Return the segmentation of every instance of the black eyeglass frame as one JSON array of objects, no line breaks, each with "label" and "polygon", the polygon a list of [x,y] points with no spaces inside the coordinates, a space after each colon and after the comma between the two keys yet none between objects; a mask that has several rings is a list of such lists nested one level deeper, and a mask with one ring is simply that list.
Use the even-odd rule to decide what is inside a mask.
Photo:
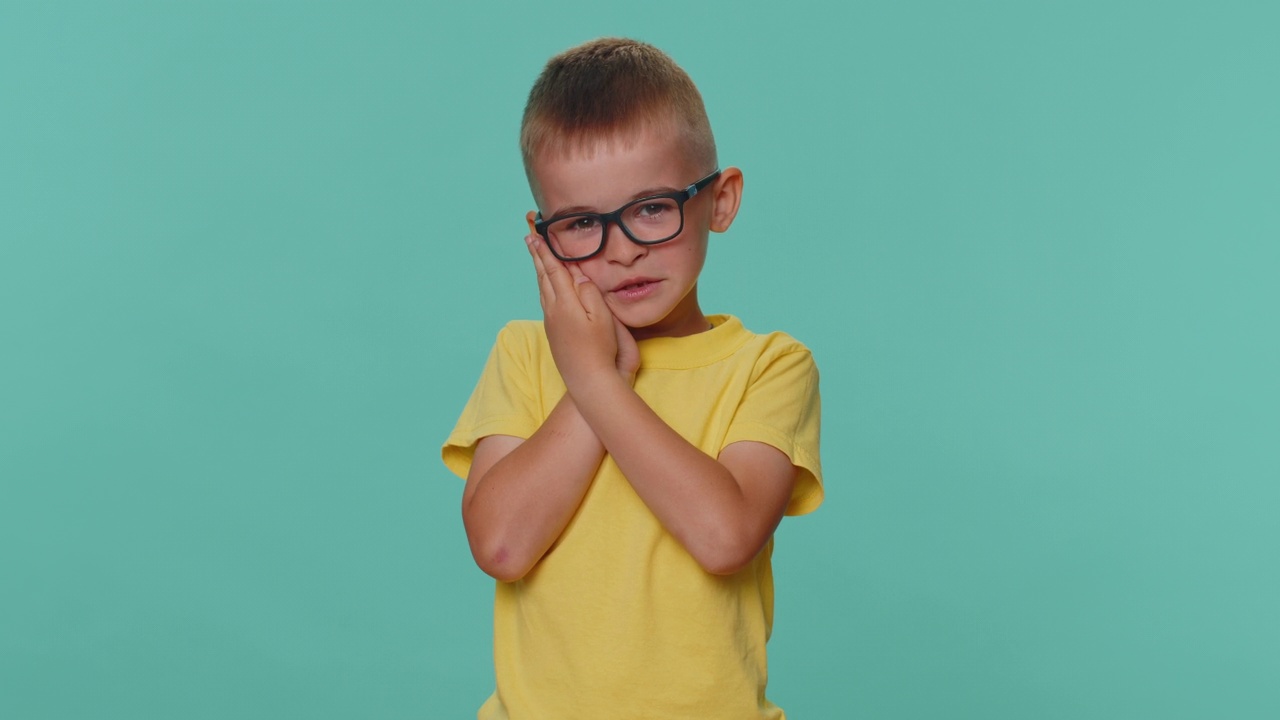
[{"label": "black eyeglass frame", "polygon": [[[709,174],[681,191],[652,195],[631,201],[611,213],[569,213],[543,220],[540,210],[535,218],[535,231],[544,239],[547,247],[555,257],[564,262],[578,262],[594,257],[604,250],[607,241],[610,223],[617,224],[632,243],[644,246],[652,246],[667,242],[675,238],[683,231],[684,217],[683,205],[720,176],[721,170],[717,168]],[[622,220],[622,213],[633,206],[658,199],[671,199],[676,200],[680,214],[680,226],[674,233],[665,238],[657,240],[642,240],[635,237]],[[548,235],[548,228],[553,223],[577,217],[594,218],[601,222],[602,228],[600,244],[596,250],[586,255],[573,257],[565,257],[556,250]]]}]

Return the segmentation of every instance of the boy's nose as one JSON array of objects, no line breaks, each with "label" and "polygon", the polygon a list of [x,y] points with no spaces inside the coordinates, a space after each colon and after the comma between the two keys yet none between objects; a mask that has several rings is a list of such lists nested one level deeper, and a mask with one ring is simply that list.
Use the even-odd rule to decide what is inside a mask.
[{"label": "boy's nose", "polygon": [[611,223],[607,231],[604,254],[608,260],[625,265],[630,265],[647,253],[648,247],[632,242],[618,223]]}]

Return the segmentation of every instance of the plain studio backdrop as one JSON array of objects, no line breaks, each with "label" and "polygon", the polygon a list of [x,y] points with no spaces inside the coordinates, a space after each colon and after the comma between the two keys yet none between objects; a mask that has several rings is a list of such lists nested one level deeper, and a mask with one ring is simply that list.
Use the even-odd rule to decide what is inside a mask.
[{"label": "plain studio backdrop", "polygon": [[769,694],[795,718],[1274,718],[1280,716],[1280,102],[1280,14],[1273,3],[1054,2],[628,3],[15,2],[0,6],[0,717],[17,719],[468,718],[491,689],[491,582],[470,560],[458,509],[462,484],[441,466],[438,453],[506,319],[540,317],[522,214],[533,207],[516,148],[520,109],[548,56],[599,35],[632,35],[665,48],[702,88],[724,163],[745,170],[745,205],[730,234],[714,237],[701,291],[707,312],[732,312],[758,332],[783,328],[813,348],[822,373],[827,501],[817,513],[781,525]]}]

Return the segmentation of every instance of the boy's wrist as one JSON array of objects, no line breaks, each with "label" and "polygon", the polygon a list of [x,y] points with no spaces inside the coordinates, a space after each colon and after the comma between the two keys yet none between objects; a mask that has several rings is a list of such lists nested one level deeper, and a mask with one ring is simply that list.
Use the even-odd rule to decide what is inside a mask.
[{"label": "boy's wrist", "polygon": [[599,399],[605,398],[610,394],[624,389],[630,390],[634,383],[634,374],[625,377],[621,370],[614,368],[580,375],[571,381],[566,377],[566,386],[572,399],[579,409]]}]

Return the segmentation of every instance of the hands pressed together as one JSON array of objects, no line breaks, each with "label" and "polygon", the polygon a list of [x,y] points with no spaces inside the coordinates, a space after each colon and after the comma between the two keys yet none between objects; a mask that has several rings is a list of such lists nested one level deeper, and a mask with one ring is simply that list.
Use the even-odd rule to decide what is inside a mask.
[{"label": "hands pressed together", "polygon": [[540,302],[544,312],[544,325],[554,360],[571,394],[606,372],[615,371],[629,384],[633,383],[640,359],[637,345],[629,330],[613,313],[601,292],[576,265],[563,263],[550,252],[541,237],[531,233],[525,239],[537,272]]}]

